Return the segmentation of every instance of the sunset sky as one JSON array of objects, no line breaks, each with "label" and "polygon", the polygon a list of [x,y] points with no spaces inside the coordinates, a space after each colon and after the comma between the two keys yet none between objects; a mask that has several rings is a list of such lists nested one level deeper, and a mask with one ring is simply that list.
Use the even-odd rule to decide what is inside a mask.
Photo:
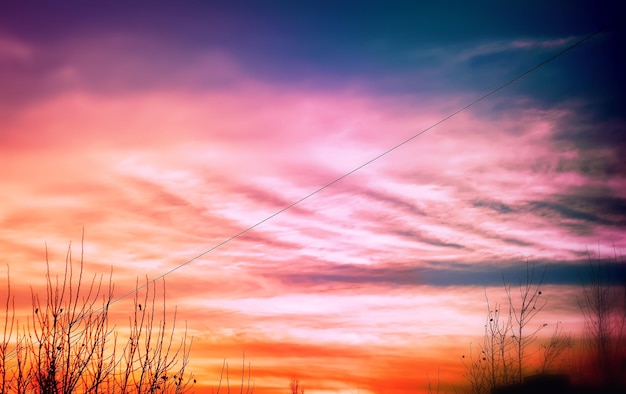
[{"label": "sunset sky", "polygon": [[[9,265],[13,291],[22,296],[20,306],[30,305],[30,287],[44,283],[46,244],[52,268],[60,273],[69,242],[78,256],[83,228],[87,271],[108,274],[112,266],[116,297],[130,292],[137,281],[165,276],[168,306],[178,306],[178,319],[194,337],[189,369],[197,375],[198,392],[217,383],[223,358],[229,361],[232,381],[238,382],[243,350],[258,394],[287,392],[290,377],[301,379],[308,393],[426,393],[427,377],[463,386],[461,355],[481,337],[486,312],[484,292],[501,298],[502,275],[515,284],[527,261],[547,268],[544,287],[548,303],[536,324],[562,321],[566,329],[579,334],[583,325],[576,301],[587,255],[606,257],[626,252],[626,187],[625,28],[624,18],[570,51],[372,163],[207,254],[194,258],[363,164],[606,25],[621,12],[615,2],[568,1],[564,2],[526,1],[504,7],[498,2],[371,2],[189,1],[181,2],[5,2],[0,8],[0,265]],[[130,296],[112,305],[112,315],[127,316]]]}]

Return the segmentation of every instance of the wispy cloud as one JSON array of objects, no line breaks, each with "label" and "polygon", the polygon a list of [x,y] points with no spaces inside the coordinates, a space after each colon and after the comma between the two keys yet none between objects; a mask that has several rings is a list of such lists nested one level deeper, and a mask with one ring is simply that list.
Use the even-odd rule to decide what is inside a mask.
[{"label": "wispy cloud", "polygon": [[471,47],[466,49],[462,49],[458,54],[459,61],[468,61],[477,57],[499,54],[516,51],[544,50],[552,50],[566,47],[579,39],[579,37],[570,36],[568,37],[554,38],[550,39],[524,38],[509,40],[502,40],[478,43]]}]

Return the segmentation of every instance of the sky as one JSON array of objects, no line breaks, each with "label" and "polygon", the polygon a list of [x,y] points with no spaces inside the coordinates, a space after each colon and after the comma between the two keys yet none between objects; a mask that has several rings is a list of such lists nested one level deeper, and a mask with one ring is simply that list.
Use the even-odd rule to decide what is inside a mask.
[{"label": "sky", "polygon": [[[91,273],[113,273],[116,297],[129,293],[138,280],[165,278],[167,304],[178,308],[177,318],[194,338],[189,369],[197,376],[199,390],[216,385],[223,359],[228,359],[233,380],[237,380],[244,351],[258,394],[286,392],[291,376],[300,379],[308,393],[426,393],[428,379],[463,386],[461,355],[481,337],[485,316],[485,290],[494,300],[502,296],[502,277],[515,284],[528,263],[547,268],[544,283],[548,304],[537,320],[581,333],[583,322],[575,299],[580,293],[580,273],[590,258],[607,258],[626,251],[626,139],[624,14],[616,2],[456,2],[146,2],[65,2],[58,4],[25,1],[1,6],[0,24],[0,264],[10,266],[12,288],[28,305],[31,289],[44,283],[46,247],[52,270],[62,269],[70,241],[75,256],[80,252],[82,231],[86,269]],[[446,117],[608,24],[617,21],[578,46],[454,116]],[[131,296],[113,304],[111,314],[125,315]],[[426,132],[379,158],[384,152],[428,128]],[[355,172],[312,194],[358,167]]]}]

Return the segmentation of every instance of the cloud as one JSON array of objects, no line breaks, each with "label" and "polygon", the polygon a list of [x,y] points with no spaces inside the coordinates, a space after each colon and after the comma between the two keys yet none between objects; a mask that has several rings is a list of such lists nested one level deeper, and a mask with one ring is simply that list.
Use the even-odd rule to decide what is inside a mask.
[{"label": "cloud", "polygon": [[463,49],[456,54],[459,61],[470,61],[480,57],[516,51],[543,50],[552,50],[565,47],[580,39],[580,37],[571,37],[550,38],[541,40],[536,38],[522,38],[510,40],[502,40],[478,43],[472,47]]},{"label": "cloud", "polygon": [[495,201],[483,200],[478,200],[473,202],[474,207],[482,207],[494,210],[495,212],[503,214],[510,213],[514,212],[512,208],[507,205],[500,202]]},{"label": "cloud", "polygon": [[32,57],[33,53],[32,49],[25,43],[18,40],[9,36],[0,36],[0,62],[4,63],[13,62],[23,63],[28,61]]},{"label": "cloud", "polygon": [[[514,283],[524,280],[526,273],[526,263],[536,266],[535,271],[538,281],[545,268],[544,284],[576,286],[587,280],[587,272],[588,260],[554,261],[547,262],[519,261],[500,261],[496,263],[466,263],[439,261],[426,262],[417,260],[371,266],[363,265],[310,264],[305,268],[299,266],[297,270],[277,272],[270,276],[289,286],[309,288],[336,286],[342,286],[358,288],[370,286],[380,286],[393,288],[399,286],[421,287],[426,286],[500,286],[504,280]],[[623,274],[616,274],[615,278],[623,277]]]},{"label": "cloud", "polygon": [[[401,100],[342,91],[334,95],[300,93],[246,81],[233,90],[210,90],[203,93],[135,93],[114,98],[86,93],[64,95],[17,111],[5,133],[5,188],[12,188],[12,215],[28,211],[28,200],[16,196],[29,194],[33,205],[62,208],[67,216],[56,226],[43,220],[40,235],[55,227],[91,225],[120,228],[114,221],[123,218],[141,221],[142,225],[132,224],[131,239],[166,237],[188,236],[184,249],[203,251],[212,243],[235,234],[274,213],[374,156],[382,147],[391,146],[435,119],[435,115],[417,116]],[[592,187],[597,182],[583,173],[564,169],[559,163],[578,160],[579,151],[559,137],[574,117],[562,124],[564,107],[555,112],[517,108],[506,116],[464,113],[256,229],[254,238],[272,250],[283,250],[282,259],[305,256],[333,262],[360,261],[387,263],[397,260],[402,253],[428,258],[481,260],[552,256],[560,247],[549,245],[549,240],[566,239],[570,256],[608,224],[621,224],[619,182],[577,202],[563,192],[573,187]],[[557,216],[581,222],[585,229],[561,227],[552,221]],[[613,200],[599,197],[613,192]],[[433,114],[443,112],[434,105]]]}]

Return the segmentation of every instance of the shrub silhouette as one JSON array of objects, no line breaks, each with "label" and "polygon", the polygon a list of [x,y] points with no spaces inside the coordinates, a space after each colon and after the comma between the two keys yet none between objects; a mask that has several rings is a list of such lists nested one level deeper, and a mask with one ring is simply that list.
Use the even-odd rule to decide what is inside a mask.
[{"label": "shrub silhouette", "polygon": [[486,290],[485,294],[487,314],[482,344],[475,347],[470,346],[469,356],[462,355],[462,362],[464,366],[464,376],[470,385],[472,393],[492,393],[496,388],[522,384],[525,376],[530,372],[528,364],[529,357],[535,354],[539,354],[540,362],[536,372],[546,373],[557,367],[563,354],[571,345],[570,334],[563,333],[561,325],[557,324],[550,340],[544,344],[536,346],[537,335],[548,323],[536,325],[532,323],[545,306],[547,302],[541,288],[545,274],[545,267],[539,275],[534,266],[527,263],[524,280],[520,281],[515,289],[503,278],[503,286],[506,296],[506,305],[490,303]]},{"label": "shrub silhouette", "polygon": [[[464,376],[470,385],[472,393],[531,393],[550,392],[596,393],[625,392],[626,384],[626,268],[616,254],[613,259],[598,259],[594,261],[588,251],[589,264],[581,279],[583,288],[577,303],[585,319],[585,331],[581,341],[584,346],[581,350],[574,347],[576,342],[569,333],[564,332],[561,322],[557,323],[550,338],[537,346],[537,333],[548,324],[530,324],[546,304],[541,288],[544,275],[535,275],[533,266],[526,265],[526,281],[521,281],[518,286],[519,294],[516,298],[510,284],[502,280],[507,299],[504,306],[499,304],[491,305],[486,293],[487,315],[483,343],[470,348],[469,356],[463,355],[462,360],[465,370]],[[528,365],[530,355],[534,355],[534,369]],[[565,372],[563,366],[568,368],[569,376],[559,372]]]},{"label": "shrub silhouette", "polygon": [[586,377],[603,388],[619,388],[624,389],[626,385],[626,273],[623,263],[616,253],[613,259],[603,261],[599,258],[594,262],[588,250],[588,256],[587,283],[583,282],[583,289],[582,296],[578,301],[580,309],[585,319],[585,346],[590,355],[589,363],[583,367],[589,375]]},{"label": "shrub silhouette", "polygon": [[129,331],[123,335],[109,326],[109,308],[114,301],[112,273],[106,282],[102,276],[85,277],[82,249],[78,268],[73,265],[70,243],[66,256],[64,272],[59,276],[52,276],[46,248],[46,292],[42,297],[31,289],[32,313],[24,325],[15,316],[15,298],[11,292],[11,282],[8,267],[4,316],[0,321],[4,326],[0,332],[0,393],[71,394],[76,393],[185,393],[193,386],[194,377],[186,372],[191,344],[185,329],[181,339],[175,339],[176,312],[169,322],[165,304],[165,285],[162,280],[162,306],[158,306],[156,284],[147,280],[144,286],[136,286],[133,312],[129,318]]},{"label": "shrub silhouette", "polygon": [[289,392],[292,394],[304,394],[304,388],[300,381],[296,377],[292,377],[290,381],[289,388]]}]

